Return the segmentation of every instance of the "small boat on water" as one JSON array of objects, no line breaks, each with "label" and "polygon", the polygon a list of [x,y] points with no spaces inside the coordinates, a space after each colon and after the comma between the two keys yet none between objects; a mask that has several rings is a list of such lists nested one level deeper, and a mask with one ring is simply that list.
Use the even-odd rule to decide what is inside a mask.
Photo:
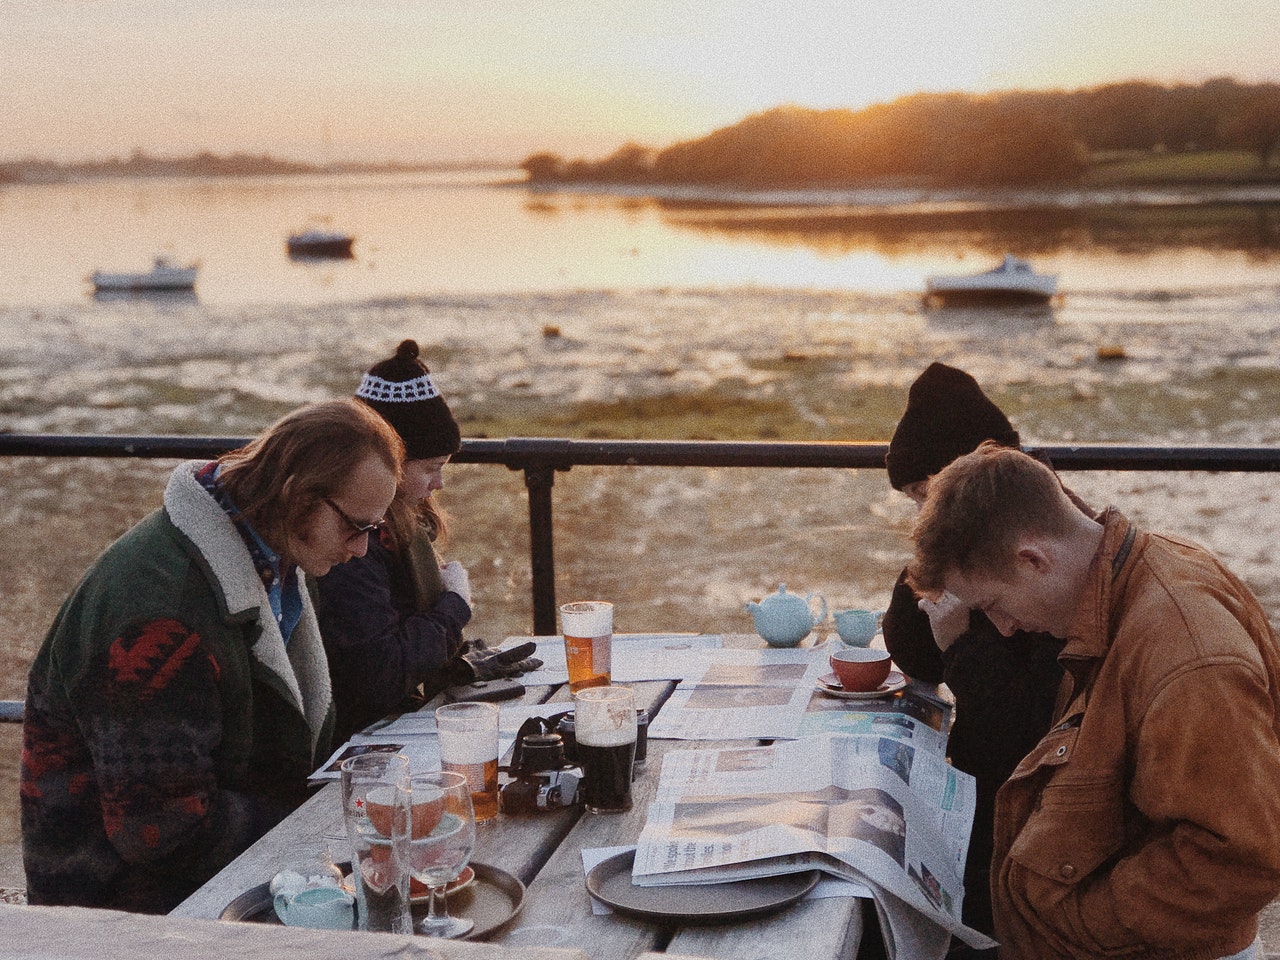
[{"label": "small boat on water", "polygon": [[352,247],[355,238],[351,235],[334,231],[312,228],[289,235],[286,244],[289,257],[312,258],[353,258]]},{"label": "small boat on water", "polygon": [[955,276],[931,276],[926,279],[926,297],[938,299],[944,304],[969,303],[1046,303],[1057,293],[1057,276],[1037,273],[1028,262],[1007,253],[1002,262],[994,268],[980,273]]},{"label": "small boat on water", "polygon": [[90,280],[96,291],[150,292],[159,291],[188,291],[194,289],[199,265],[175,266],[166,256],[156,256],[151,271],[143,273],[120,273],[96,271],[91,275]]}]

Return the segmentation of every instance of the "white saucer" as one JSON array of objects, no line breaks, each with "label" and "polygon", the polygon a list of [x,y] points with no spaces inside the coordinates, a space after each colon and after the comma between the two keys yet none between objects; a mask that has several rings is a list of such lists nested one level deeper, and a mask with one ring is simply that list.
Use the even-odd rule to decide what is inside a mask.
[{"label": "white saucer", "polygon": [[895,670],[890,672],[885,681],[876,689],[869,691],[850,691],[843,688],[833,673],[825,674],[818,679],[814,687],[820,692],[836,698],[857,700],[878,698],[888,696],[904,689],[907,683],[907,678],[900,672]]}]

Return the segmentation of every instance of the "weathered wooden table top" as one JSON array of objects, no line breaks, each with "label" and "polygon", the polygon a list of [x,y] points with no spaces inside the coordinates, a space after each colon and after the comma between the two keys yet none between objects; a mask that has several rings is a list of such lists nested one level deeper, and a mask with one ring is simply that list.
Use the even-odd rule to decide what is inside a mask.
[{"label": "weathered wooden table top", "polygon": [[[488,939],[493,944],[558,946],[582,950],[592,960],[634,960],[647,952],[730,960],[853,960],[862,934],[861,901],[850,897],[810,899],[763,918],[718,925],[664,926],[615,914],[595,915],[585,886],[581,852],[585,849],[635,844],[644,823],[647,807],[655,792],[662,756],[670,750],[723,746],[729,743],[650,739],[647,763],[633,785],[633,809],[626,814],[592,815],[579,806],[561,811],[515,816],[505,815],[478,825],[474,860],[506,870],[526,884],[527,892],[522,913]],[[231,901],[250,888],[269,881],[285,862],[326,850],[342,832],[338,785],[331,782],[174,910],[172,916],[217,918]],[[647,681],[632,684],[639,705],[658,710],[675,688],[675,681]],[[523,702],[556,704],[569,701],[567,687],[529,687]],[[726,635],[725,646],[763,646],[758,636]]]}]

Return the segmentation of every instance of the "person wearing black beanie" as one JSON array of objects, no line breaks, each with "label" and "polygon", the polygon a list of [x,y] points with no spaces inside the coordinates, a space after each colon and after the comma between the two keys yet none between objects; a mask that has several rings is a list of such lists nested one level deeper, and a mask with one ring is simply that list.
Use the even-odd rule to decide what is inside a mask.
[{"label": "person wearing black beanie", "polygon": [[[964,923],[992,935],[990,882],[995,794],[1021,759],[1049,728],[1063,668],[1056,661],[1063,642],[1046,634],[1017,633],[1004,638],[982,612],[920,599],[906,583],[904,573],[898,580],[881,624],[885,643],[898,667],[912,677],[930,683],[946,682],[956,701],[947,750],[954,766],[976,777],[977,803],[965,872]],[[911,385],[906,409],[889,444],[886,465],[891,485],[921,505],[928,493],[929,478],[955,459],[972,451],[988,439],[1017,449],[1021,437],[1002,411],[986,396],[974,378],[962,370],[935,361]],[[988,955],[961,945],[952,948],[952,957]]]},{"label": "person wearing black beanie", "polygon": [[380,536],[370,538],[367,554],[339,566],[319,581],[317,613],[328,659],[337,714],[337,735],[344,738],[392,712],[414,708],[447,687],[480,679],[514,676],[541,664],[529,656],[536,645],[530,643],[511,650],[490,650],[482,640],[465,640],[462,631],[473,615],[468,571],[457,560],[442,564],[437,549],[447,544],[448,520],[433,496],[444,487],[443,468],[461,448],[461,431],[414,340],[402,340],[392,356],[372,366],[362,378],[354,397],[378,413],[400,436],[407,450],[403,476]]},{"label": "person wearing black beanie", "polygon": [[891,485],[898,490],[927,479],[957,458],[973,451],[986,439],[1014,448],[1020,447],[1019,435],[1005,415],[983,392],[974,378],[966,372],[939,362],[933,362],[910,387],[907,408],[897,426],[890,442],[886,465]]}]

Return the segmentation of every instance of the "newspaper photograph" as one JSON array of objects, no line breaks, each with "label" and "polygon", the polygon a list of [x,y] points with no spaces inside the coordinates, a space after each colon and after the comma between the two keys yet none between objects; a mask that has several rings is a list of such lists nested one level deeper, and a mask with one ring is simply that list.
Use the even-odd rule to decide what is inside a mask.
[{"label": "newspaper photograph", "polygon": [[994,945],[987,937],[962,925],[963,871],[975,806],[974,778],[948,765],[939,753],[887,736],[835,733],[753,747],[671,751],[665,755],[655,798],[637,844],[633,883],[643,886],[730,881],[820,868],[835,876],[866,884],[873,892],[896,956],[942,957],[951,932],[976,948]]},{"label": "newspaper photograph", "polygon": [[893,696],[854,702],[815,694],[799,726],[797,737],[802,738],[828,733],[865,734],[891,738],[909,742],[918,749],[944,757],[947,745],[950,714],[948,706],[911,688]]}]

